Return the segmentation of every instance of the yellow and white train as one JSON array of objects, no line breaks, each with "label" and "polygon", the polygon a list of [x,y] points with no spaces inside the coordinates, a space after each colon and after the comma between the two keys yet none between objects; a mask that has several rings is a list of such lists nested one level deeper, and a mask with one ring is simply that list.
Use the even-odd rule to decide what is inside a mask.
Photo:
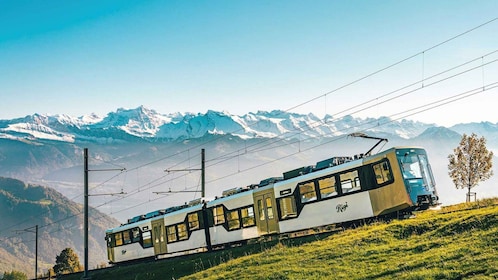
[{"label": "yellow and white train", "polygon": [[335,157],[317,163],[313,166],[308,166],[285,172],[282,177],[266,179],[255,185],[224,191],[222,197],[209,201],[200,200],[184,205],[156,211],[130,219],[127,224],[106,231],[109,263],[121,263],[147,258],[162,258],[206,251],[237,243],[242,244],[268,235],[291,234],[322,227],[392,214],[404,211],[427,208],[438,204],[438,197],[430,165],[425,150],[418,147],[395,147],[374,155],[361,157]]}]

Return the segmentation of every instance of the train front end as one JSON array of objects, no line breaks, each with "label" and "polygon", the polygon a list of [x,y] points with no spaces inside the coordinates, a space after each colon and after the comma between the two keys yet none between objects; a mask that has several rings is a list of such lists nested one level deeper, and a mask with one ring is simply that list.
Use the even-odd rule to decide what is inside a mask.
[{"label": "train front end", "polygon": [[435,181],[433,175],[432,170],[427,157],[426,151],[421,148],[400,148],[396,150],[396,154],[403,178],[405,187],[416,209],[426,209],[439,204]]}]

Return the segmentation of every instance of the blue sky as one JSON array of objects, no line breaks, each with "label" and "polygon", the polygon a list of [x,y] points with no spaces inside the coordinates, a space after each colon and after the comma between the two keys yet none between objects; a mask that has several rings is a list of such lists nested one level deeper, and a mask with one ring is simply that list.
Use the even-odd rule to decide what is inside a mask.
[{"label": "blue sky", "polygon": [[[121,107],[134,108],[143,105],[162,113],[185,112],[203,113],[210,109],[241,115],[259,110],[290,109],[296,112],[337,115],[342,111],[359,117],[400,116],[411,109],[498,81],[497,54],[485,55],[498,49],[498,19],[458,38],[406,61],[396,66],[339,91],[333,90],[389,65],[426,50],[439,43],[497,17],[498,5],[497,1],[277,1],[48,1],[0,0],[0,119],[20,117],[34,113],[63,114],[78,116],[94,113],[102,115]],[[491,89],[454,103],[408,117],[415,120],[448,125],[460,122],[483,121],[498,122],[493,103],[498,102],[497,89]],[[416,89],[419,84],[382,98],[386,94],[445,70],[479,57],[483,58],[465,67],[476,69],[439,83],[442,78],[462,72],[463,68],[424,82],[424,89]],[[372,108],[362,110],[359,105],[373,99]],[[385,99],[410,91],[414,91],[391,101]]]}]

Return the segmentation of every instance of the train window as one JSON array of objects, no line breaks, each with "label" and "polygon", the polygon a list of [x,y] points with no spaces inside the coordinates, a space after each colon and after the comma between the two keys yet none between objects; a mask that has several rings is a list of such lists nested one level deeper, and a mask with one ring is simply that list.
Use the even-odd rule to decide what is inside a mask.
[{"label": "train window", "polygon": [[150,231],[146,231],[142,233],[143,247],[144,248],[148,248],[153,246],[151,237],[151,233]]},{"label": "train window", "polygon": [[218,225],[226,223],[225,222],[224,210],[222,205],[221,205],[214,208],[213,209],[214,225]]},{"label": "train window", "polygon": [[[155,239],[155,243],[159,243],[159,237],[162,237],[162,233],[159,232],[160,228],[159,226],[153,226],[154,235]],[[163,241],[162,239],[161,241]]]},{"label": "train window", "polygon": [[182,223],[177,225],[178,239],[179,240],[184,240],[188,239],[188,236],[187,227],[185,223]]},{"label": "train window", "polygon": [[361,189],[360,181],[358,176],[358,172],[359,171],[356,170],[346,173],[340,175],[341,184],[342,192],[345,193],[356,191]]},{"label": "train window", "polygon": [[274,218],[272,202],[271,198],[267,197],[269,198],[266,198],[266,204],[268,219],[272,219]]},{"label": "train window", "polygon": [[115,238],[114,236],[116,235],[112,234],[108,234],[106,239],[107,241],[108,247],[112,248],[116,246],[115,242]]},{"label": "train window", "polygon": [[243,227],[247,227],[254,226],[255,224],[254,214],[254,210],[252,206],[251,206],[249,207],[248,207],[241,209],[242,225]]},{"label": "train window", "polygon": [[188,214],[188,220],[189,228],[191,231],[199,229],[200,227],[198,213],[190,213],[192,214]]},{"label": "train window", "polygon": [[140,233],[139,228],[133,228],[132,231],[132,242],[139,242],[140,240]]},{"label": "train window", "polygon": [[315,186],[314,182],[306,182],[308,183],[303,183],[299,185],[300,196],[301,198],[301,202],[304,203],[316,200],[317,198],[316,189],[315,191]]},{"label": "train window", "polygon": [[120,232],[118,233],[116,233],[115,236],[116,246],[120,246],[123,245],[122,233]]},{"label": "train window", "polygon": [[297,217],[297,213],[296,204],[294,196],[290,196],[279,199],[280,213],[281,220],[282,219],[286,219],[290,218]]},{"label": "train window", "polygon": [[377,164],[373,165],[373,169],[376,177],[377,185],[381,185],[391,180],[392,176],[390,170],[388,161],[384,161]]},{"label": "train window", "polygon": [[240,227],[239,213],[238,210],[232,210],[234,211],[229,211],[227,217],[228,222],[228,226],[229,230],[233,230],[241,228]]},{"label": "train window", "polygon": [[174,226],[168,226],[167,229],[167,239],[168,243],[177,241],[176,228],[176,226],[172,225]]},{"label": "train window", "polygon": [[132,242],[131,239],[130,235],[130,231],[126,230],[128,231],[124,231],[123,234],[123,240],[124,244],[128,244]]},{"label": "train window", "polygon": [[338,195],[335,184],[336,182],[335,177],[326,177],[328,178],[323,178],[318,180],[318,183],[321,199],[330,197]]},{"label": "train window", "polygon": [[261,199],[257,201],[257,203],[259,218],[262,222],[263,221],[266,219],[263,205],[263,201]]}]

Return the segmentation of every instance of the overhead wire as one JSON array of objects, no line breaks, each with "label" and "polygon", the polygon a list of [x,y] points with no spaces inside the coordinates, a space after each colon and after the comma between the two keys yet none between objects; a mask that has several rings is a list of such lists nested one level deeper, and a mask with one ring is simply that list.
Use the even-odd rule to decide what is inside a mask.
[{"label": "overhead wire", "polygon": [[[443,106],[444,105],[455,102],[462,99],[467,98],[482,92],[498,88],[498,82],[497,82],[486,85],[485,87],[479,87],[475,89],[461,93],[451,97],[442,99],[434,102],[413,108],[407,111],[398,112],[398,113],[391,115],[392,116],[400,115],[407,112],[416,111],[394,119],[391,119],[387,122],[383,124],[391,123],[404,118]],[[323,142],[311,147],[305,149],[305,150],[286,155],[282,157],[277,158],[248,168],[242,171],[246,171],[262,167],[267,165],[296,155],[303,152],[325,145],[335,142],[348,137],[346,133],[342,135]],[[362,129],[361,131],[365,131],[376,127],[379,125],[374,121],[370,121],[365,123],[359,126],[371,125],[370,126]],[[224,179],[231,176],[235,175],[239,172],[235,172],[215,179],[208,182],[213,182]],[[347,128],[342,131],[343,132],[351,130],[351,128]]]}]

